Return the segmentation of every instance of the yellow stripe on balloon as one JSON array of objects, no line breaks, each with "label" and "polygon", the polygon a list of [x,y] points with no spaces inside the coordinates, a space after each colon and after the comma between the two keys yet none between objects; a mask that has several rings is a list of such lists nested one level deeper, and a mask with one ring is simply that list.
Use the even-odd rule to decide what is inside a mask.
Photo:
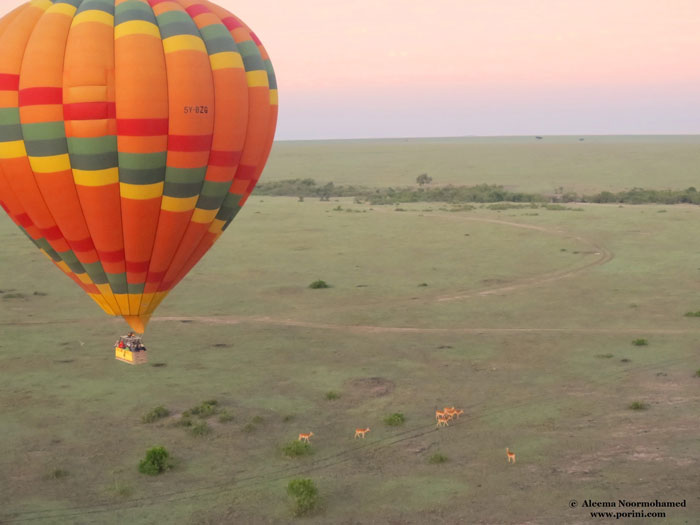
[{"label": "yellow stripe on balloon", "polygon": [[117,315],[109,305],[101,294],[88,294],[108,315]]},{"label": "yellow stripe on balloon", "polygon": [[208,224],[212,222],[218,213],[218,209],[210,210],[196,209],[192,216],[191,221],[195,223]]},{"label": "yellow stripe on balloon", "polygon": [[244,67],[243,61],[241,55],[235,52],[223,52],[210,55],[210,59],[212,70],[226,69],[229,68],[240,69]]},{"label": "yellow stripe on balloon", "polygon": [[71,271],[67,264],[63,261],[58,261],[57,263],[56,261],[56,266],[60,268],[64,273],[69,274],[71,273]]},{"label": "yellow stripe on balloon", "polygon": [[94,22],[103,24],[113,28],[114,22],[114,16],[104,11],[98,10],[87,10],[78,14],[74,19],[72,23],[73,27],[83,23]]},{"label": "yellow stripe on balloon", "polygon": [[32,168],[35,173],[54,173],[71,169],[70,159],[68,154],[63,154],[59,155],[42,157],[29,157],[30,163]]},{"label": "yellow stripe on balloon", "polygon": [[13,159],[17,158],[26,157],[27,155],[25,144],[23,140],[18,141],[4,142],[0,142],[0,159]]},{"label": "yellow stripe on balloon", "polygon": [[115,39],[117,39],[132,35],[148,35],[160,39],[161,37],[159,29],[156,25],[146,21],[136,21],[123,22],[115,27]]},{"label": "yellow stripe on balloon", "polygon": [[170,37],[163,40],[164,51],[167,54],[185,50],[191,50],[200,51],[206,54],[206,48],[203,40],[199,37],[191,35],[178,35],[176,36]]},{"label": "yellow stripe on balloon", "polygon": [[164,182],[160,182],[152,184],[140,185],[120,183],[120,193],[122,198],[138,200],[145,200],[155,198],[162,196],[164,186]]},{"label": "yellow stripe on balloon", "polygon": [[259,70],[257,71],[246,72],[248,87],[269,87],[269,83],[268,76],[266,71]]},{"label": "yellow stripe on balloon", "polygon": [[274,106],[274,105],[278,105],[278,90],[274,89],[270,90],[270,104]]},{"label": "yellow stripe on balloon", "polygon": [[49,0],[32,0],[30,3],[31,6],[39,8],[43,10],[45,10],[49,8],[53,5],[51,1]]},{"label": "yellow stripe on balloon", "polygon": [[121,315],[127,315],[129,311],[129,305],[128,294],[114,294],[114,296],[121,312]]},{"label": "yellow stripe on balloon", "polygon": [[199,198],[199,195],[187,198],[178,198],[167,196],[163,197],[161,205],[161,209],[167,211],[180,212],[193,210]]},{"label": "yellow stripe on balloon", "polygon": [[226,222],[219,219],[217,219],[212,222],[208,232],[218,234],[222,233],[225,223]]},{"label": "yellow stripe on balloon", "polygon": [[46,14],[61,14],[73,17],[77,9],[77,8],[69,4],[62,3],[60,4],[53,4],[46,12]]},{"label": "yellow stripe on balloon", "polygon": [[100,170],[89,171],[83,170],[73,170],[74,181],[76,185],[95,187],[109,185],[119,183],[119,171],[117,167]]},{"label": "yellow stripe on balloon", "polygon": [[79,280],[85,284],[94,284],[92,280],[87,273],[82,273],[80,274],[76,274]]}]

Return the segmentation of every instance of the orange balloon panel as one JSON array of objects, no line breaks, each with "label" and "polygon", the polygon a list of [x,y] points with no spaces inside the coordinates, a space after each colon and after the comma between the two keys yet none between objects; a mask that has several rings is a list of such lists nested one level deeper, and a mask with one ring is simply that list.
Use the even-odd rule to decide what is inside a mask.
[{"label": "orange balloon panel", "polygon": [[255,34],[237,17],[207,0],[31,0],[0,20],[0,205],[36,246],[109,314],[122,316],[141,333],[156,306],[199,260],[226,229],[254,189],[269,155],[277,119],[277,84],[269,56]]}]

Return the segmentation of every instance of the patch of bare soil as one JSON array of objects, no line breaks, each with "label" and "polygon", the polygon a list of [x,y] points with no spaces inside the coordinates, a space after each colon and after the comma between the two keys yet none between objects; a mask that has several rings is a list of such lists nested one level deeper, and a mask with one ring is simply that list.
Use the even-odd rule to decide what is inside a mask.
[{"label": "patch of bare soil", "polygon": [[394,382],[385,378],[379,377],[371,377],[369,378],[358,378],[347,381],[346,384],[347,390],[359,393],[364,397],[381,397],[390,394],[395,388]]}]

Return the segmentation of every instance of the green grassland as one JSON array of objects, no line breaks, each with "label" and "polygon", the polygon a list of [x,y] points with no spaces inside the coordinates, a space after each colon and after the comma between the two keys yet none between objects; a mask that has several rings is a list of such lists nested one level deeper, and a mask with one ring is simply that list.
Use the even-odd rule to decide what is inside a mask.
[{"label": "green grassland", "polygon": [[[583,211],[477,206],[469,212],[435,202],[376,207],[352,201],[253,196],[223,238],[160,307],[146,334],[150,364],[134,368],[114,360],[112,343],[127,325],[104,314],[40,254],[4,216],[0,226],[0,523],[152,524],[290,523],[295,520],[285,487],[292,478],[310,477],[320,490],[320,506],[303,523],[545,523],[590,523],[589,510],[624,510],[569,508],[570,500],[687,500],[686,508],[668,509],[664,523],[700,522],[698,414],[700,410],[700,319],[683,316],[700,308],[700,254],[695,227],[700,221],[698,206],[566,205]],[[234,419],[206,418],[212,432],[202,437],[177,424],[183,412],[211,398]],[[141,475],[136,467],[149,447],[163,445],[173,454],[173,468],[158,476]],[[312,454],[294,458],[284,456],[283,445],[312,430]],[[454,405],[466,412],[447,428],[435,429],[434,409]],[[172,415],[152,423],[142,423],[142,416],[162,404]],[[396,411],[405,414],[405,424],[389,427],[382,420]],[[683,173],[671,172],[669,187],[690,186]],[[355,427],[371,427],[365,440],[353,439]],[[589,178],[593,190],[605,189],[598,172]],[[343,182],[368,183],[371,167],[367,172]],[[516,465],[506,463],[506,446],[517,453]],[[321,278],[332,287],[314,290],[307,286]],[[439,465],[428,461],[437,452],[449,459]],[[634,401],[649,405],[646,410],[630,410]],[[316,144],[320,150],[353,144]],[[648,339],[647,346],[633,346],[636,338]],[[397,170],[393,180],[412,177]]]},{"label": "green grassland", "polygon": [[414,184],[417,176],[425,172],[433,178],[433,184],[502,184],[509,190],[535,193],[552,192],[558,188],[583,194],[604,191],[620,191],[637,187],[652,189],[681,189],[697,185],[697,166],[700,162],[700,136],[603,136],[545,137],[539,140],[534,137],[415,139],[336,141],[298,141],[280,142],[275,145],[265,173],[265,181],[306,178],[346,185],[381,186],[405,186]]}]

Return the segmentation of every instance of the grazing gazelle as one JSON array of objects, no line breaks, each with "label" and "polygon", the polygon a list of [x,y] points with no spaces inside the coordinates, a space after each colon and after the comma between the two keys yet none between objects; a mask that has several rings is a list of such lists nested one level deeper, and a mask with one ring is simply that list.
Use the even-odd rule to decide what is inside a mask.
[{"label": "grazing gazelle", "polygon": [[310,443],[309,438],[315,434],[312,432],[308,433],[300,433],[298,438],[300,442],[301,441],[304,441],[308,443]]},{"label": "grazing gazelle", "polygon": [[364,439],[365,438],[365,434],[370,431],[370,428],[368,427],[366,428],[357,428],[355,431],[355,438],[360,437]]},{"label": "grazing gazelle", "polygon": [[447,413],[444,411],[436,410],[435,415],[436,413],[436,420],[438,420],[442,418],[446,418],[447,417]]},{"label": "grazing gazelle", "polygon": [[438,427],[443,426],[448,426],[448,420],[447,416],[443,415],[443,416],[438,417],[436,426]]},{"label": "grazing gazelle", "polygon": [[513,464],[514,463],[516,462],[516,457],[515,453],[510,451],[508,447],[506,447],[508,462],[509,463],[510,463],[512,459]]},{"label": "grazing gazelle", "polygon": [[452,414],[453,418],[455,415],[457,418],[465,412],[462,409],[452,410]]}]

